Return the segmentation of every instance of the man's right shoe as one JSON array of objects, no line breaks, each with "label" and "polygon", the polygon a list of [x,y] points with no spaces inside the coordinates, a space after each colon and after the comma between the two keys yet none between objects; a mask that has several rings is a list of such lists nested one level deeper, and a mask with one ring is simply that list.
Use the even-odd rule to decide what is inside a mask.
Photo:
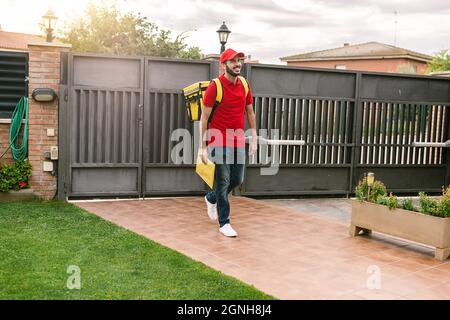
[{"label": "man's right shoe", "polygon": [[215,204],[211,203],[208,201],[206,195],[205,198],[204,197],[207,207],[207,211],[208,215],[211,220],[217,220],[218,216],[217,209],[217,203]]},{"label": "man's right shoe", "polygon": [[237,236],[237,232],[233,229],[229,223],[227,224],[226,224],[219,229],[220,233],[228,237],[235,237]]}]

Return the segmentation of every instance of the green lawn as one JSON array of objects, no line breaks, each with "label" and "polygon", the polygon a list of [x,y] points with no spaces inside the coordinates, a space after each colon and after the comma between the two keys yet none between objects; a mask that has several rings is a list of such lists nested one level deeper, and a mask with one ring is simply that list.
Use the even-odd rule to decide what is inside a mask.
[{"label": "green lawn", "polygon": [[[18,202],[0,203],[0,299],[274,299],[252,287],[212,269],[181,254],[99,218],[71,204],[60,202],[29,201],[31,202]],[[68,290],[67,281],[72,274],[67,272],[70,265],[79,266],[81,289]]]}]

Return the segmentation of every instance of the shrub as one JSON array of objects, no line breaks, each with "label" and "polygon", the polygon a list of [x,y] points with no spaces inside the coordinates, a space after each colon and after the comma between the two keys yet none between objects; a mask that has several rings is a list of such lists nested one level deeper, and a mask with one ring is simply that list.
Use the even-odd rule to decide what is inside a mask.
[{"label": "shrub", "polygon": [[369,188],[366,180],[362,179],[358,184],[356,188],[355,189],[355,194],[356,198],[362,201],[365,200],[376,203],[378,198],[386,195],[387,194],[385,185],[380,181],[375,181],[370,189],[370,193],[368,196],[368,190]]},{"label": "shrub", "polygon": [[419,195],[420,212],[422,213],[431,215],[436,216],[438,215],[438,211],[439,203],[437,200],[429,198],[424,192],[420,192]]},{"label": "shrub", "polygon": [[450,186],[445,190],[443,189],[442,193],[442,197],[438,204],[437,215],[440,217],[450,217]]},{"label": "shrub", "polygon": [[381,196],[379,196],[376,202],[378,204],[383,205],[387,205],[388,197],[385,195]]},{"label": "shrub", "polygon": [[387,199],[387,205],[390,210],[398,208],[398,206],[399,206],[397,197],[390,193],[389,197]]},{"label": "shrub", "polygon": [[0,168],[0,192],[6,192],[10,190],[17,190],[28,187],[28,180],[31,174],[31,166],[27,159],[20,161],[16,161],[11,165],[6,164],[2,164]]},{"label": "shrub", "polygon": [[413,202],[411,198],[407,198],[400,201],[400,207],[406,210],[415,211],[417,211],[413,204]]}]

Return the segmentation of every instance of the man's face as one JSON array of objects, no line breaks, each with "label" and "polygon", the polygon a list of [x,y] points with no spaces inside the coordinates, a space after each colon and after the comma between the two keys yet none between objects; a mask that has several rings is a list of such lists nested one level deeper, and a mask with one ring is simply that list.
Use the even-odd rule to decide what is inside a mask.
[{"label": "man's face", "polygon": [[234,59],[225,61],[226,72],[232,76],[235,77],[239,75],[241,71],[242,63],[243,59],[239,57],[235,57]]}]

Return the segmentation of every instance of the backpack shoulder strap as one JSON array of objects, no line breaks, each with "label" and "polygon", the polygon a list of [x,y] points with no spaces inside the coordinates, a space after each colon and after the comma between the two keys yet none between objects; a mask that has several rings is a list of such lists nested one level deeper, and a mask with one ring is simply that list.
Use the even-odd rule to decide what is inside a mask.
[{"label": "backpack shoulder strap", "polygon": [[240,79],[242,84],[243,84],[245,90],[245,94],[247,97],[249,90],[249,88],[247,80],[242,76],[239,76],[239,80]]},{"label": "backpack shoulder strap", "polygon": [[216,100],[214,105],[212,109],[209,117],[207,123],[207,129],[208,127],[210,122],[211,122],[214,112],[218,106],[222,101],[223,97],[223,88],[220,79],[216,78],[213,79],[213,80],[216,86]]},{"label": "backpack shoulder strap", "polygon": [[213,81],[215,82],[216,88],[216,105],[217,105],[221,103],[223,98],[223,90],[221,82],[218,78],[214,78]]}]

